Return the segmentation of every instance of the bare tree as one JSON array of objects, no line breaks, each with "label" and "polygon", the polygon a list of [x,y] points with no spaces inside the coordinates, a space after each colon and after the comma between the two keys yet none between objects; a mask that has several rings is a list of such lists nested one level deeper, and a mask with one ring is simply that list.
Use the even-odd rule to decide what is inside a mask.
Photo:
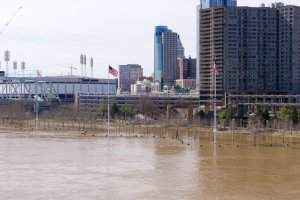
[{"label": "bare tree", "polygon": [[139,102],[137,106],[138,113],[142,114],[145,118],[145,123],[148,124],[148,117],[153,118],[159,114],[160,114],[160,109],[158,103],[156,103],[148,96],[142,96],[144,97],[140,97]]}]

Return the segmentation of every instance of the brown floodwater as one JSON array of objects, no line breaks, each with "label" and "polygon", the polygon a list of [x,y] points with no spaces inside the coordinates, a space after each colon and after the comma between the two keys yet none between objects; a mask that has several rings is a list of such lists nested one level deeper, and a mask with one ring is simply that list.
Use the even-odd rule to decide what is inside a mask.
[{"label": "brown floodwater", "polygon": [[165,199],[226,199],[230,200],[253,199],[300,199],[300,149],[296,146],[275,146],[271,147],[265,146],[251,146],[247,144],[242,144],[237,147],[228,144],[214,145],[209,141],[200,141],[192,142],[189,146],[178,141],[167,139],[151,138],[117,138],[91,137],[87,138],[77,137],[49,137],[33,134],[26,135],[22,134],[0,133],[0,199],[62,199],[71,200],[78,199],[82,200],[99,199]]}]

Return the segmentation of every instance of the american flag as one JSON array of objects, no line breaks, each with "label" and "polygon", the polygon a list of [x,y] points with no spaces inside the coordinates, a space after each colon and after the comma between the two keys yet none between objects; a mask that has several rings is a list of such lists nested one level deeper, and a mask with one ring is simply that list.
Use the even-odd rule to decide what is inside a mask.
[{"label": "american flag", "polygon": [[118,75],[118,71],[112,67],[110,65],[109,68],[109,73],[113,75],[115,77],[119,76]]},{"label": "american flag", "polygon": [[214,62],[214,71],[216,75],[219,75],[216,62]]}]

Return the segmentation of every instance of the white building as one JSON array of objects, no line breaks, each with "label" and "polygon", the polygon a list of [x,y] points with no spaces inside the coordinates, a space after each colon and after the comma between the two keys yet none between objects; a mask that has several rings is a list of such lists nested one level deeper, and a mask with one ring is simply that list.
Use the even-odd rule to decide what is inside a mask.
[{"label": "white building", "polygon": [[109,84],[107,79],[86,78],[78,77],[72,77],[59,76],[55,77],[43,77],[38,79],[30,77],[1,77],[0,82],[0,99],[21,99],[33,97],[37,94],[40,96],[47,95],[53,95],[60,98],[63,101],[68,101],[73,102],[75,97],[75,93],[94,93],[109,94],[115,95],[117,86],[117,79],[110,79]]}]

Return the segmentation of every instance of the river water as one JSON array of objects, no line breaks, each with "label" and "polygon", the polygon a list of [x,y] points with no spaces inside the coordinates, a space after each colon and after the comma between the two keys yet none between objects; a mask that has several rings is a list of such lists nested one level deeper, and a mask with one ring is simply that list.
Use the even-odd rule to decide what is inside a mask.
[{"label": "river water", "polygon": [[87,138],[77,137],[49,137],[32,134],[28,135],[7,133],[0,133],[0,199],[64,199],[68,200],[81,199],[167,199],[240,199],[300,199],[300,149],[295,146],[286,147],[282,146],[258,146],[254,147],[247,144],[242,144],[237,147],[228,144],[214,145],[209,141],[192,142],[189,146],[178,141],[169,139],[147,138],[109,138],[91,137]]}]

